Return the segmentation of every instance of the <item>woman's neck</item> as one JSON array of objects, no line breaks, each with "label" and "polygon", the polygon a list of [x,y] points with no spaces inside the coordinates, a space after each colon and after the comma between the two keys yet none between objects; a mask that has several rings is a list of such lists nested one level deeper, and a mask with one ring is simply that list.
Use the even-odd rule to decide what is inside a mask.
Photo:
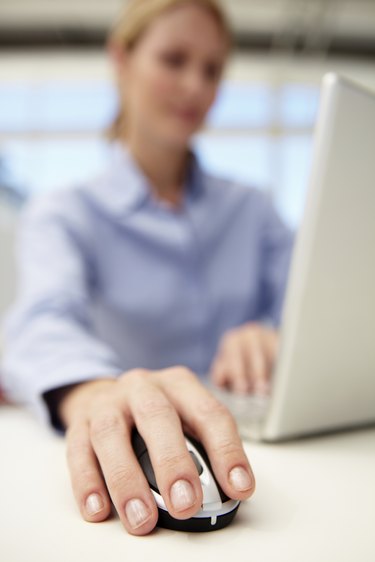
[{"label": "woman's neck", "polygon": [[162,200],[167,201],[175,206],[179,206],[183,196],[183,192],[189,157],[188,148],[173,147],[152,142],[138,141],[132,137],[124,141],[133,156],[142,170],[148,178],[155,195]]}]

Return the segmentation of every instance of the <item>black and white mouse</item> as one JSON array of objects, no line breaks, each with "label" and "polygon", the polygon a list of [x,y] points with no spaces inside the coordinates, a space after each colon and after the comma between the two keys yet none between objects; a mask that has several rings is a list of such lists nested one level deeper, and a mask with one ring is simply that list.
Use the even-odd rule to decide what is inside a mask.
[{"label": "black and white mouse", "polygon": [[203,492],[203,503],[200,511],[191,518],[183,520],[176,519],[170,515],[157,485],[155,476],[146,445],[138,431],[134,429],[132,437],[133,448],[151,489],[157,505],[159,514],[157,525],[168,529],[195,532],[206,532],[220,529],[228,525],[234,518],[241,501],[228,498],[220,487],[214,475],[206,452],[201,444],[189,436],[185,435],[185,441],[189,452],[194,462],[198,472]]}]

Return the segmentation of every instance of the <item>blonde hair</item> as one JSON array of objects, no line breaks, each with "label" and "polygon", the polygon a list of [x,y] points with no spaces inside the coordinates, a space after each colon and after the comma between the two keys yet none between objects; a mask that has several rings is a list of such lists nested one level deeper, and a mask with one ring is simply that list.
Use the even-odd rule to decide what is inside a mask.
[{"label": "blonde hair", "polygon": [[[185,4],[194,3],[206,9],[216,20],[223,32],[224,36],[228,43],[228,50],[232,44],[232,36],[229,23],[223,9],[218,0],[129,0],[126,5],[120,16],[115,22],[108,36],[108,41],[117,45],[126,50],[131,50],[136,44],[150,24],[160,15],[172,8]],[[125,117],[125,112],[122,102],[120,102],[120,108],[117,116],[107,131],[107,137],[112,140],[117,139],[120,135],[123,128]]]}]

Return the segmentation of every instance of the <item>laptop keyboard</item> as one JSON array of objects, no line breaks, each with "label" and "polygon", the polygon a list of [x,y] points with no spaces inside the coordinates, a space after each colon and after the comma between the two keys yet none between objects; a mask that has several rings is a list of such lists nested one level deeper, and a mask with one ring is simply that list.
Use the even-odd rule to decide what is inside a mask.
[{"label": "laptop keyboard", "polygon": [[206,385],[217,399],[227,406],[240,425],[255,422],[259,422],[264,419],[269,403],[270,397],[268,396],[257,394],[238,394],[224,389],[218,388],[210,384]]}]

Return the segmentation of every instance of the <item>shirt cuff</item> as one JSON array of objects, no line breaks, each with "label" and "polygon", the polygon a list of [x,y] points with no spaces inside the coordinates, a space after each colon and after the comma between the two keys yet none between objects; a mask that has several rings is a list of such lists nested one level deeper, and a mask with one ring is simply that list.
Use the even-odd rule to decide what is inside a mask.
[{"label": "shirt cuff", "polygon": [[87,364],[81,369],[72,369],[71,372],[75,374],[69,377],[63,376],[55,376],[49,384],[35,389],[31,396],[31,400],[25,405],[34,413],[41,423],[50,427],[60,434],[65,434],[65,429],[57,413],[57,404],[52,401],[48,400],[48,393],[55,390],[65,387],[84,383],[96,380],[109,379],[115,379],[125,371],[116,367],[106,365],[101,367],[96,364],[89,368]]}]

